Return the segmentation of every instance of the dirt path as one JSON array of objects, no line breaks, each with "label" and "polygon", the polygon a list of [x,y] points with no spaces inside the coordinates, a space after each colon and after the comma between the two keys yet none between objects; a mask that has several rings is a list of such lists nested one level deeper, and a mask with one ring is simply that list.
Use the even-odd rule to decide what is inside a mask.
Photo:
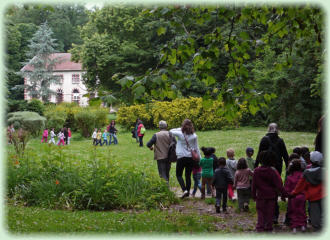
[{"label": "dirt path", "polygon": [[[200,191],[197,191],[195,199],[191,196],[182,200],[179,204],[172,205],[169,210],[170,212],[175,211],[190,214],[194,213],[200,215],[206,215],[213,216],[219,218],[219,222],[214,223],[216,228],[220,230],[227,229],[234,233],[255,233],[255,229],[257,218],[255,213],[244,212],[240,212],[229,203],[227,209],[228,214],[222,213],[216,213],[215,210],[214,204],[208,204],[208,202],[212,202],[212,199],[208,200],[212,196],[206,196],[206,200],[200,200]],[[285,213],[281,212],[279,218],[279,224],[274,226],[273,233],[291,233],[291,229],[283,224]],[[182,194],[181,189],[177,188],[170,188],[180,198]],[[311,226],[307,226],[307,232],[311,231]]]}]

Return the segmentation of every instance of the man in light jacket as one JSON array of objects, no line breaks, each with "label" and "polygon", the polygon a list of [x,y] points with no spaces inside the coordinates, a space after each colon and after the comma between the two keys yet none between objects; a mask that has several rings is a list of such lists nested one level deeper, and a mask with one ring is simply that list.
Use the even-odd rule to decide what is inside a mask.
[{"label": "man in light jacket", "polygon": [[171,140],[170,138],[169,131],[167,131],[167,124],[165,121],[161,120],[159,123],[159,127],[160,131],[154,134],[150,140],[147,144],[147,146],[150,150],[154,150],[154,159],[157,160],[157,164],[158,168],[159,176],[164,179],[169,183],[169,174],[171,166],[171,164],[168,160],[168,153]]}]

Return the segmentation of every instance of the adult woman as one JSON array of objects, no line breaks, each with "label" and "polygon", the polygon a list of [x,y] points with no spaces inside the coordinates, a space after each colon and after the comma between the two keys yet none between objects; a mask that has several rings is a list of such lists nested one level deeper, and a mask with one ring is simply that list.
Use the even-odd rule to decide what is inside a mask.
[{"label": "adult woman", "polygon": [[[176,154],[177,154],[176,175],[178,181],[182,189],[183,193],[182,198],[188,197],[190,193],[191,181],[191,175],[193,166],[195,163],[192,158],[191,151],[192,149],[196,150],[200,157],[200,153],[198,145],[197,136],[194,129],[193,123],[189,119],[185,119],[182,124],[182,128],[171,129],[170,131],[173,136],[177,137]],[[185,169],[185,183],[182,176]]]},{"label": "adult woman", "polygon": [[315,151],[317,151],[323,153],[323,128],[324,116],[323,116],[319,119],[318,124],[318,132],[314,142],[315,146]]}]

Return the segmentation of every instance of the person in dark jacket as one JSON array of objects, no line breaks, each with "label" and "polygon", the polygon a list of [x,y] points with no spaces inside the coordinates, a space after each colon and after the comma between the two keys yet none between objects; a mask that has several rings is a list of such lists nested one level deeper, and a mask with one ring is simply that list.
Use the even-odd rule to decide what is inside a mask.
[{"label": "person in dark jacket", "polygon": [[221,200],[222,198],[222,208],[224,213],[228,212],[226,211],[227,206],[227,198],[228,184],[233,184],[233,178],[229,170],[226,166],[226,160],[224,157],[220,157],[218,160],[219,167],[215,170],[212,183],[216,190],[216,202],[215,206],[217,214],[218,213],[220,213],[220,208]]},{"label": "person in dark jacket", "polygon": [[63,128],[64,138],[65,144],[68,145],[68,134],[69,136],[67,128]]},{"label": "person in dark jacket", "polygon": [[252,183],[252,196],[256,203],[256,208],[258,217],[256,229],[258,232],[269,231],[273,231],[273,220],[275,213],[275,207],[280,192],[283,198],[286,196],[282,181],[280,176],[276,169],[271,165],[273,165],[272,160],[277,157],[274,152],[270,151],[262,151],[260,154],[260,158],[262,166],[255,168]]},{"label": "person in dark jacket", "polygon": [[[275,159],[273,159],[273,167],[275,167],[281,177],[283,162],[284,160],[286,167],[287,170],[288,166],[288,158],[289,158],[285,143],[284,143],[283,139],[279,137],[279,133],[277,124],[275,123],[271,123],[268,127],[268,132],[261,140],[259,146],[258,154],[257,155],[255,164],[254,168],[258,167],[259,164],[261,160],[260,153],[263,151],[273,151],[275,154]],[[279,211],[279,207],[277,201],[275,205],[275,210],[274,223],[276,224],[278,223]]]},{"label": "person in dark jacket", "polygon": [[323,153],[323,128],[324,116],[323,116],[319,119],[318,124],[318,132],[314,142],[315,146],[315,151],[317,151],[321,153]]}]

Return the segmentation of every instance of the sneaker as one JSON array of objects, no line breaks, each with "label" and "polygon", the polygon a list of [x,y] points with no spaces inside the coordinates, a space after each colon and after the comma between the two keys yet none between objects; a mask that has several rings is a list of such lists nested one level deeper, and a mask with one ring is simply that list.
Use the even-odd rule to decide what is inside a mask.
[{"label": "sneaker", "polygon": [[185,190],[182,195],[181,197],[182,199],[189,196],[189,192],[186,190]]},{"label": "sneaker", "polygon": [[305,232],[306,231],[306,227],[304,226],[302,226],[301,229],[302,232]]},{"label": "sneaker", "polygon": [[217,206],[215,206],[216,210],[216,213],[220,213],[220,206],[215,205]]},{"label": "sneaker", "polygon": [[192,193],[192,197],[195,198],[195,193]]},{"label": "sneaker", "polygon": [[202,200],[205,199],[205,194],[202,194],[201,197]]},{"label": "sneaker", "polygon": [[246,212],[250,211],[249,210],[249,205],[248,204],[244,204],[243,210]]},{"label": "sneaker", "polygon": [[292,231],[295,235],[297,232],[296,227],[295,229],[294,227]]}]

